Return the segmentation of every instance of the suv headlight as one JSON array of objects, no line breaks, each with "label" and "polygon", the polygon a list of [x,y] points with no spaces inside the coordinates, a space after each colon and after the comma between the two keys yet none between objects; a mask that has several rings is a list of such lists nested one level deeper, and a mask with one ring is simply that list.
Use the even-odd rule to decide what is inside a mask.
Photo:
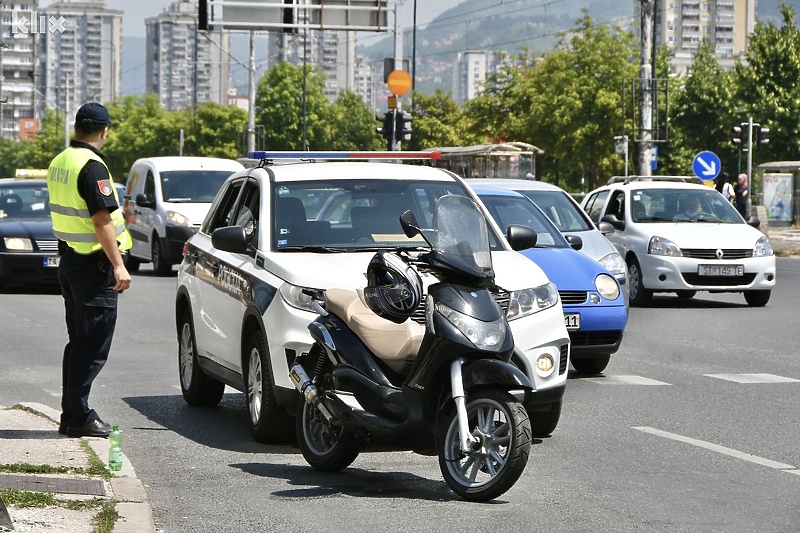
[{"label": "suv headlight", "polygon": [[5,237],[4,242],[6,249],[10,251],[32,251],[33,249],[32,243],[30,239],[26,238],[16,237]]},{"label": "suv headlight", "polygon": [[682,257],[683,255],[679,247],[674,243],[668,239],[654,235],[649,241],[648,254],[655,255],[675,257]]},{"label": "suv headlight", "polygon": [[608,274],[600,274],[595,279],[595,285],[598,292],[602,297],[608,300],[616,300],[620,294],[619,286],[616,280]]},{"label": "suv headlight", "polygon": [[184,226],[191,226],[189,219],[185,216],[177,212],[173,211],[167,211],[166,214],[167,221],[175,225]]},{"label": "suv headlight", "polygon": [[316,311],[311,307],[312,297],[303,293],[304,287],[295,286],[289,283],[283,283],[280,288],[279,291],[286,303],[295,308],[316,313]]},{"label": "suv headlight", "polygon": [[757,241],[754,248],[753,255],[755,257],[762,257],[775,255],[773,249],[769,240],[766,236],[761,236]]},{"label": "suv headlight", "polygon": [[558,303],[559,299],[557,290],[554,283],[550,282],[538,287],[511,292],[507,314],[507,320],[517,319],[552,307]]},{"label": "suv headlight", "polygon": [[627,271],[627,267],[622,257],[619,253],[613,252],[604,256],[597,261],[615,277],[624,277]]},{"label": "suv headlight", "polygon": [[480,350],[489,351],[497,351],[502,348],[505,340],[506,330],[506,324],[505,319],[501,318],[495,321],[489,322],[482,321],[475,318],[459,312],[439,302],[435,302],[435,311],[439,313],[445,318],[471,342]]}]

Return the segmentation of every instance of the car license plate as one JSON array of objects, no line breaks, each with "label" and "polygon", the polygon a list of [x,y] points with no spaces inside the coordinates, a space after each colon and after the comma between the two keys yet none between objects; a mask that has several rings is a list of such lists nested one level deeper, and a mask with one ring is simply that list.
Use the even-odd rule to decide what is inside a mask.
[{"label": "car license plate", "polygon": [[57,267],[59,266],[60,256],[57,256],[53,257],[45,257],[43,258],[44,266],[47,267]]},{"label": "car license plate", "polygon": [[742,276],[744,273],[744,269],[743,265],[698,265],[698,274],[701,276]]},{"label": "car license plate", "polygon": [[581,318],[579,313],[565,313],[564,316],[565,323],[567,330],[576,330],[580,329]]}]

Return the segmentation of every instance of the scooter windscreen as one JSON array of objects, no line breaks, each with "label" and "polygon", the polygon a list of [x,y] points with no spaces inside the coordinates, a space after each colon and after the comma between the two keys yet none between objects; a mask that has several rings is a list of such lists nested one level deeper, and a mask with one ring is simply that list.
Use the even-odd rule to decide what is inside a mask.
[{"label": "scooter windscreen", "polygon": [[458,195],[447,195],[438,198],[434,215],[434,232],[430,241],[436,261],[441,263],[468,276],[480,279],[494,279],[494,274],[490,250],[488,230],[484,215],[472,199]]}]

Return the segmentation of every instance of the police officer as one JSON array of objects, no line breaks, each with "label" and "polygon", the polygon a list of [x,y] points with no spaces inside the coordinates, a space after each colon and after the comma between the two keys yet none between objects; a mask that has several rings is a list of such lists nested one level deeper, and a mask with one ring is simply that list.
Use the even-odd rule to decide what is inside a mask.
[{"label": "police officer", "polygon": [[54,235],[59,239],[60,264],[59,279],[65,304],[68,341],[63,352],[62,375],[62,410],[59,432],[72,437],[94,436],[107,437],[111,429],[87,403],[92,384],[108,357],[117,318],[118,293],[130,287],[131,278],[123,262],[122,253],[131,247],[131,238],[126,228],[113,182],[101,149],[107,137],[111,121],[105,106],[91,101],[78,109],[74,126],[74,138],[68,147],[53,159],[48,169],[47,179]]}]

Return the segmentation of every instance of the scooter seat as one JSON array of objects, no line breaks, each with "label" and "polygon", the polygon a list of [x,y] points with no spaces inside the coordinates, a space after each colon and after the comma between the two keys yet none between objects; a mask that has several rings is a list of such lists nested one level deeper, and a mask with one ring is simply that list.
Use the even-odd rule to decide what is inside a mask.
[{"label": "scooter seat", "polygon": [[384,360],[393,361],[412,361],[416,358],[425,330],[423,326],[411,320],[398,324],[385,319],[378,316],[363,303],[356,291],[341,289],[327,289],[325,293],[325,306],[327,310],[344,320],[350,328],[376,356]]}]

